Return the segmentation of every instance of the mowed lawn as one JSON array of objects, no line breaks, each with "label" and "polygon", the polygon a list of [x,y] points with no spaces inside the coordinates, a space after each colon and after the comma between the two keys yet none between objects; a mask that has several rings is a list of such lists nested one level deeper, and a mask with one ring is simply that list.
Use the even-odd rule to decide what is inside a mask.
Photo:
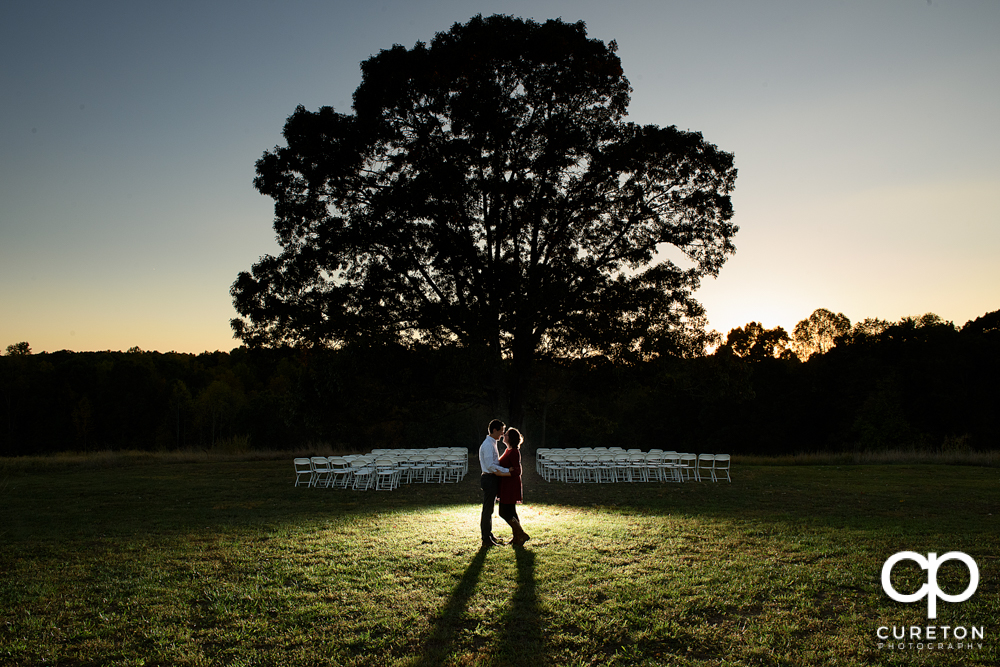
[{"label": "mowed lawn", "polygon": [[[0,471],[0,665],[1000,665],[998,578],[1000,547],[1000,468],[932,465],[823,466],[733,466],[733,483],[567,485],[543,482],[525,456],[525,503],[518,511],[532,539],[525,548],[479,549],[478,466],[461,484],[405,486],[391,493],[293,487],[292,461],[141,463],[116,466],[42,464]],[[977,592],[962,604],[939,601],[937,619],[928,621],[926,599],[909,605],[890,600],[879,578],[885,559],[904,549],[925,554],[963,551],[974,558],[981,574]],[[879,648],[878,628],[938,626],[935,642]],[[954,595],[968,588],[969,572],[955,560],[937,572],[941,589]],[[899,592],[916,592],[928,575],[908,560],[892,571]],[[943,627],[983,628],[983,639],[942,640]],[[507,525],[495,518],[495,533],[509,538]]]}]

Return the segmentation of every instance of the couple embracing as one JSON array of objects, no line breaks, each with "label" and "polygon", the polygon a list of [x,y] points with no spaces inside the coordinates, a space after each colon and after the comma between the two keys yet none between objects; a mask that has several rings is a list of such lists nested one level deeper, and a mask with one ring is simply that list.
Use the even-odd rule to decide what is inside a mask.
[{"label": "couple embracing", "polygon": [[[482,547],[486,548],[505,543],[492,534],[492,518],[495,500],[499,499],[499,515],[512,527],[513,535],[511,543],[517,546],[523,545],[529,538],[522,528],[516,510],[516,503],[522,500],[520,449],[522,438],[520,432],[513,428],[507,429],[502,421],[494,419],[488,426],[489,434],[480,447],[479,456],[482,473],[481,484],[484,494],[481,523]],[[502,439],[507,448],[502,456],[499,455],[497,442]]]}]

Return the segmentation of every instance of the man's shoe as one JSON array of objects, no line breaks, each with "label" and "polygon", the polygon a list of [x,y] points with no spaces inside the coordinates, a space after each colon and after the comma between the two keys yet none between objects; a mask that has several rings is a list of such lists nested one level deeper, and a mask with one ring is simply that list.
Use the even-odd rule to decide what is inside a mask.
[{"label": "man's shoe", "polygon": [[492,541],[493,545],[501,546],[506,544],[504,541],[491,534],[490,537],[491,542]]},{"label": "man's shoe", "polygon": [[487,549],[496,546],[492,541],[483,541],[481,547],[481,549]]}]

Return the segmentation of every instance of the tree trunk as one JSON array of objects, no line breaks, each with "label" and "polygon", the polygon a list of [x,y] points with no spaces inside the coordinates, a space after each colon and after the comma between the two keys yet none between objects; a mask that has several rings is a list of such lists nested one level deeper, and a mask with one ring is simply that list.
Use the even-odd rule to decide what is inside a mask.
[{"label": "tree trunk", "polygon": [[534,355],[534,348],[526,346],[515,347],[508,377],[508,414],[511,425],[520,430],[523,426],[524,416],[524,405],[528,389],[527,385],[530,379],[530,373]]}]

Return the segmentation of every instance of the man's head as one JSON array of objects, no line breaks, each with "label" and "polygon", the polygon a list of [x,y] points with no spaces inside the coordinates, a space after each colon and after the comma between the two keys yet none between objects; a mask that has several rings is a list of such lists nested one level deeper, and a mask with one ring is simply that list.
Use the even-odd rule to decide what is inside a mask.
[{"label": "man's head", "polygon": [[493,419],[490,423],[488,427],[489,431],[489,435],[495,439],[499,439],[503,434],[505,430],[505,424],[498,419]]}]

